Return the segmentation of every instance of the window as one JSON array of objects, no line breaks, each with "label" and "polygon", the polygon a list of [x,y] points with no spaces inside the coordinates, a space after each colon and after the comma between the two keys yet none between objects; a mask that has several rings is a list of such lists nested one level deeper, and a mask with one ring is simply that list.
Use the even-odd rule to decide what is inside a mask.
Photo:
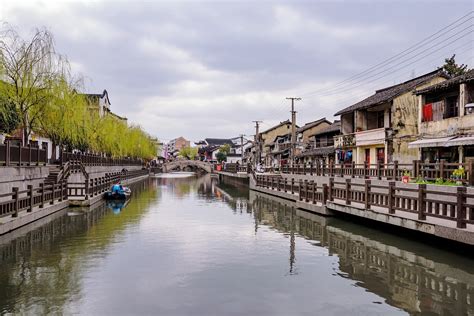
[{"label": "window", "polygon": [[385,112],[384,111],[381,111],[377,112],[377,128],[383,128],[384,126],[384,116]]},{"label": "window", "polygon": [[449,118],[458,116],[458,105],[459,107],[458,100],[458,96],[453,96],[446,98],[446,100],[445,114],[444,118]]},{"label": "window", "polygon": [[385,152],[384,148],[377,148],[377,162],[381,164],[384,164],[385,162]]}]

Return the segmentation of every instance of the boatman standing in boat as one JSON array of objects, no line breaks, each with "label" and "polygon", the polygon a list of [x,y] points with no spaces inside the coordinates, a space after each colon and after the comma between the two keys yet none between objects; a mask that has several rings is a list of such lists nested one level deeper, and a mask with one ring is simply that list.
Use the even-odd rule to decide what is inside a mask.
[{"label": "boatman standing in boat", "polygon": [[113,185],[112,189],[112,193],[114,193],[123,194],[124,192],[122,185],[121,186],[120,182],[119,182],[114,185]]}]

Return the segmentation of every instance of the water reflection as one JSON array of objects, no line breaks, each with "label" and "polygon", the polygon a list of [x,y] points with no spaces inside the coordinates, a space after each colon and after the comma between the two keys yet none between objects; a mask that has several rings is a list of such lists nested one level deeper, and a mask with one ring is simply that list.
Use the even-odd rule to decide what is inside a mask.
[{"label": "water reflection", "polygon": [[[259,214],[256,218],[259,225],[267,225],[290,236],[289,273],[295,273],[296,252],[294,239],[295,234],[308,239],[315,246],[327,248],[330,255],[339,256],[338,273],[341,277],[357,280],[357,285],[384,298],[386,303],[403,309],[411,314],[456,315],[474,315],[472,304],[474,292],[474,264],[473,260],[412,241],[337,219],[328,219],[293,208],[291,203],[261,193],[251,192],[250,197],[252,208]],[[411,251],[413,249],[425,255],[419,255]]]},{"label": "water reflection", "polygon": [[0,236],[0,313],[18,313],[37,314],[63,313],[68,301],[80,300],[83,294],[81,291],[85,272],[97,259],[105,256],[109,248],[120,234],[128,227],[136,224],[147,210],[140,201],[154,201],[158,191],[148,189],[157,186],[151,182],[144,182],[131,186],[133,194],[129,204],[120,206],[123,213],[116,216],[114,211],[105,203],[96,204],[91,210],[77,208],[61,211],[17,230],[9,234]]},{"label": "water reflection", "polygon": [[[208,175],[189,179],[156,179],[133,188],[134,195],[128,204],[123,206],[101,204],[92,211],[66,210],[0,238],[0,313],[46,314],[51,313],[205,315],[213,314],[256,315],[337,314],[342,315],[399,314],[405,311],[411,314],[462,315],[474,314],[471,302],[474,283],[474,261],[467,258],[363,226],[332,218],[325,218],[296,209],[287,201],[222,183]],[[120,212],[114,215],[114,207],[120,208]]]}]

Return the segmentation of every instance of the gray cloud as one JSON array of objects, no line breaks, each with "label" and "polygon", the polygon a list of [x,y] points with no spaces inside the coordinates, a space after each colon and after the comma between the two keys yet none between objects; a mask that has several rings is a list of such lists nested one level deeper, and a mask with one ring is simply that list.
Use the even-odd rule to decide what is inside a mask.
[{"label": "gray cloud", "polygon": [[[0,13],[0,19],[16,26],[26,34],[32,27],[45,26],[55,34],[58,50],[68,56],[75,70],[87,76],[87,90],[96,92],[106,88],[110,94],[113,110],[146,128],[151,133],[163,139],[168,139],[181,135],[196,140],[205,137],[234,136],[242,132],[249,134],[253,132],[251,119],[264,119],[267,126],[288,117],[288,106],[284,97],[291,93],[306,93],[332,84],[352,75],[400,51],[474,8],[470,1],[408,2],[404,1],[304,2],[196,2],[73,2],[67,3],[6,1]],[[369,94],[375,89],[407,79],[412,72],[420,73],[442,63],[442,51],[438,61],[420,63],[369,84],[330,97],[310,96],[298,104],[300,124],[324,116],[331,117],[337,109],[348,105]],[[461,56],[463,62],[472,62],[472,53]]]}]

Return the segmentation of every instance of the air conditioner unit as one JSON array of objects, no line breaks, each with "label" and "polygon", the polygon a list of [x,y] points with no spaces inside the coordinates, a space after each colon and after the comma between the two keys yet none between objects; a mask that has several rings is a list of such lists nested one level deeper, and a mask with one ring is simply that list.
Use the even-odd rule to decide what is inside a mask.
[{"label": "air conditioner unit", "polygon": [[473,114],[474,112],[474,103],[469,103],[465,105],[466,114]]}]

